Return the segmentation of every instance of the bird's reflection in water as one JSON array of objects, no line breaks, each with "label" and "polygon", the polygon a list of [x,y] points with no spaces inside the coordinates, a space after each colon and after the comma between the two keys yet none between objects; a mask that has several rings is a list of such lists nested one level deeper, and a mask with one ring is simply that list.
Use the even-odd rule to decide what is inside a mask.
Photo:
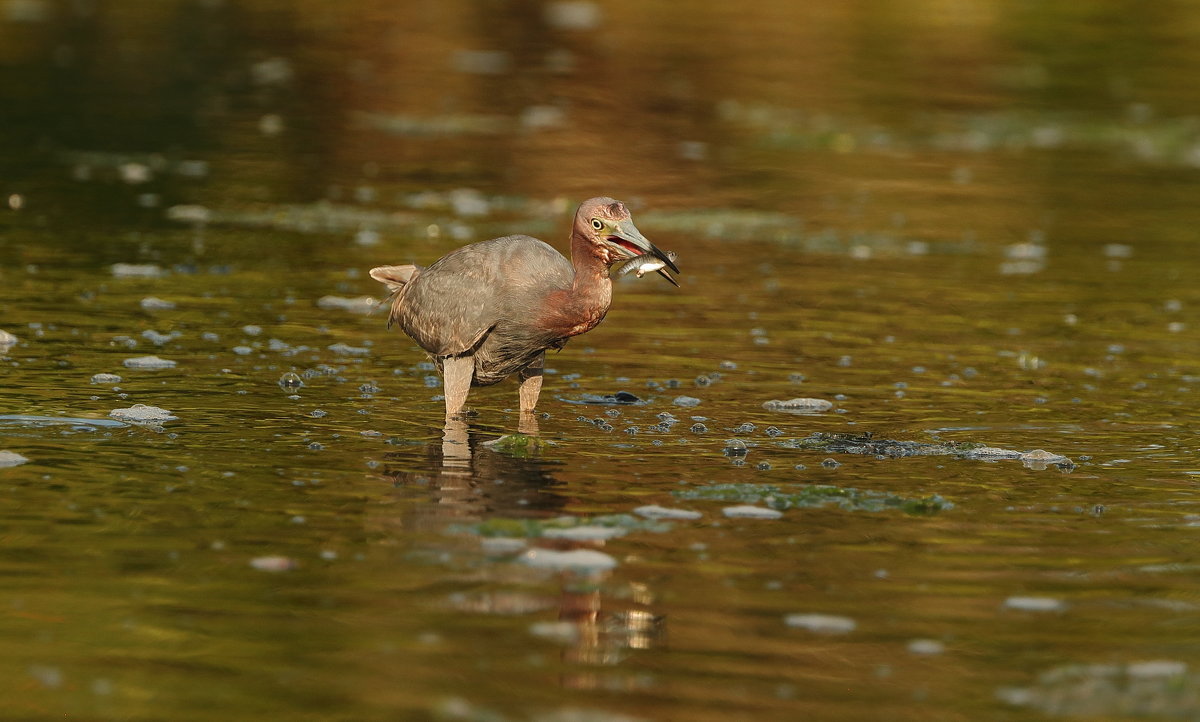
[{"label": "bird's reflection in water", "polygon": [[[414,491],[423,503],[396,503],[403,511],[375,522],[396,532],[429,532],[422,538],[439,543],[446,525],[510,518],[553,518],[567,515],[564,484],[553,476],[560,463],[538,458],[523,458],[491,450],[484,443],[494,437],[458,418],[445,421],[440,440],[388,454],[384,473],[396,488],[395,502],[414,501]],[[544,589],[522,590],[531,581],[527,569],[509,575],[510,563],[498,560],[491,576],[494,587],[453,596],[451,606],[462,612],[504,615],[529,615],[545,622],[544,611],[557,607],[557,622],[563,633],[563,660],[584,667],[561,677],[561,685],[577,689],[612,688],[615,680],[593,668],[616,666],[633,651],[661,646],[665,637],[664,618],[653,611],[654,594],[645,584],[619,581],[619,593],[615,593],[611,571],[558,572],[558,596],[547,596]],[[542,538],[526,540],[529,544],[563,551],[578,548],[602,551],[608,543],[602,539],[580,541]],[[532,437],[538,434],[537,418],[523,413],[519,431]]]},{"label": "bird's reflection in water", "polygon": [[[559,462],[534,458],[521,458],[488,449],[484,442],[496,437],[457,418],[447,419],[442,429],[441,441],[385,454],[384,476],[392,481],[399,496],[411,498],[414,493],[425,495],[434,503],[408,505],[410,511],[399,522],[407,529],[435,529],[450,521],[482,520],[494,517],[552,517],[561,514],[565,500],[556,490],[563,485],[551,474]],[[536,419],[531,417],[521,423],[522,432],[535,437],[538,432]]]}]

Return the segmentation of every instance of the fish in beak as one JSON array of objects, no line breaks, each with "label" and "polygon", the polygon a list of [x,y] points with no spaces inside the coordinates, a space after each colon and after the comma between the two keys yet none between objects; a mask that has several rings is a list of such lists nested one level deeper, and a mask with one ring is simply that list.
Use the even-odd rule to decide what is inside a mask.
[{"label": "fish in beak", "polygon": [[[605,241],[618,248],[624,253],[620,263],[619,274],[627,273],[636,268],[640,269],[637,274],[640,278],[643,273],[653,270],[657,272],[675,286],[679,285],[673,277],[667,272],[667,268],[676,273],[680,272],[674,261],[676,254],[662,251],[643,236],[630,219],[625,219],[618,222],[612,229],[612,234]],[[639,263],[634,263],[632,259],[638,259]]]}]

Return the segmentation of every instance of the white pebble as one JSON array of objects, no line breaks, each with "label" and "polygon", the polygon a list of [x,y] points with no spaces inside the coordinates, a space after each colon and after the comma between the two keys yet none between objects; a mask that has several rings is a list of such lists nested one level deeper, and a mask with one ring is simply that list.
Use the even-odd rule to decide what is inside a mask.
[{"label": "white pebble", "polygon": [[520,557],[520,561],[530,566],[544,569],[590,571],[598,571],[611,569],[617,566],[617,561],[611,556],[598,551],[581,549],[566,551],[559,551],[540,548],[528,550]]},{"label": "white pebble", "polygon": [[646,505],[634,509],[634,513],[647,518],[658,519],[692,520],[701,518],[702,514],[696,511],[663,507],[656,505]]},{"label": "white pebble", "polygon": [[592,30],[598,27],[601,21],[601,13],[598,4],[589,0],[561,0],[549,3],[544,8],[544,17],[549,27],[565,30]]},{"label": "white pebble", "polygon": [[119,375],[106,373],[99,373],[92,376],[90,380],[93,384],[121,383],[122,379]]},{"label": "white pebble", "polygon": [[1007,598],[1004,602],[1004,606],[1008,608],[1022,611],[1041,612],[1059,612],[1066,610],[1066,604],[1061,600],[1055,598],[1045,597],[1034,597],[1014,596]]},{"label": "white pebble", "polygon": [[29,462],[29,459],[15,452],[4,450],[0,450],[0,468],[13,467]]},{"label": "white pebble", "polygon": [[371,313],[378,301],[371,297],[365,296],[350,298],[328,295],[320,298],[315,302],[318,308],[329,310],[341,310],[364,314]]},{"label": "white pebble", "polygon": [[750,505],[741,505],[723,508],[724,516],[732,518],[763,519],[780,519],[784,514],[778,510]]},{"label": "white pebble", "polygon": [[1151,660],[1131,663],[1127,665],[1126,672],[1129,677],[1144,679],[1150,678],[1179,677],[1187,673],[1188,667],[1187,663],[1171,660]]},{"label": "white pebble", "polygon": [[491,555],[503,555],[514,554],[524,550],[527,546],[526,542],[522,539],[507,537],[490,537],[481,539],[481,546],[484,553]]},{"label": "white pebble", "polygon": [[824,411],[833,408],[834,404],[827,400],[816,398],[794,398],[789,400],[779,400],[773,399],[763,403],[763,408],[772,411],[795,412],[803,412]]},{"label": "white pebble", "polygon": [[157,422],[173,420],[179,418],[166,409],[142,404],[136,404],[131,407],[114,409],[108,413],[111,417],[130,422]]},{"label": "white pebble", "polygon": [[127,368],[142,369],[160,369],[173,368],[177,365],[175,361],[171,360],[163,359],[157,356],[152,355],[125,359],[123,363]]},{"label": "white pebble", "polygon": [[592,541],[605,540],[624,535],[626,530],[619,527],[609,527],[593,525],[584,525],[568,528],[549,528],[542,533],[545,538],[565,539],[575,541]]},{"label": "white pebble", "polygon": [[250,565],[255,569],[262,571],[275,572],[281,572],[295,569],[298,565],[294,559],[284,556],[264,556],[255,558],[250,561]]},{"label": "white pebble", "polygon": [[170,310],[176,308],[176,303],[155,297],[145,297],[140,302],[140,306],[145,310]]},{"label": "white pebble", "polygon": [[166,275],[164,270],[159,266],[152,264],[136,264],[118,263],[112,265],[110,268],[112,275],[117,278],[157,278]]},{"label": "white pebble", "polygon": [[945,650],[945,645],[940,641],[929,639],[913,639],[907,645],[907,649],[911,654],[926,655],[935,655],[942,654]]},{"label": "white pebble", "polygon": [[370,353],[370,349],[365,347],[357,347],[348,345],[344,343],[336,343],[329,346],[328,349],[338,355],[361,356],[366,356]]},{"label": "white pebble", "polygon": [[822,633],[839,634],[851,632],[856,628],[856,622],[851,618],[832,615],[811,614],[790,614],[785,617],[785,622],[787,626],[807,629],[814,632]]},{"label": "white pebble", "polygon": [[543,621],[532,624],[529,629],[530,633],[535,636],[564,644],[574,644],[579,640],[580,632],[578,625],[567,621]]}]

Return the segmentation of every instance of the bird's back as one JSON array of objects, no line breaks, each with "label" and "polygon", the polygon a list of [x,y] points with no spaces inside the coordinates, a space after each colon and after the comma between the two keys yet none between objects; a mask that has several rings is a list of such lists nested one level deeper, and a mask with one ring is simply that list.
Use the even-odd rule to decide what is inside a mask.
[{"label": "bird's back", "polygon": [[549,245],[533,237],[519,235],[499,238],[468,245],[451,252],[420,272],[399,291],[393,303],[392,318],[426,351],[435,356],[458,355],[475,348],[492,328],[505,321],[530,322],[542,314],[544,297],[555,290],[570,288],[574,273],[571,262]]}]

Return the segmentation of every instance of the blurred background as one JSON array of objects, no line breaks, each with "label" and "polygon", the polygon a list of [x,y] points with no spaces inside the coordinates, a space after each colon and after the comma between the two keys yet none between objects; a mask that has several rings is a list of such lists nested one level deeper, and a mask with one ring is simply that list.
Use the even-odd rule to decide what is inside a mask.
[{"label": "blurred background", "polygon": [[[219,214],[270,204],[322,201],[383,210],[429,207],[444,199],[419,195],[460,189],[522,201],[609,195],[640,200],[656,209],[715,208],[782,212],[806,220],[809,231],[874,234],[905,226],[903,233],[924,240],[1026,240],[1027,233],[1082,216],[1091,223],[1108,221],[1104,241],[1128,241],[1131,231],[1158,231],[1143,212],[1193,213],[1188,193],[1175,193],[1175,180],[1190,187],[1200,163],[1197,84],[1199,14],[1191,2],[1133,3],[1111,0],[1083,3],[995,2],[645,2],[570,0],[482,0],[470,2],[348,2],[172,0],[151,3],[96,0],[3,0],[0,17],[0,192],[53,223],[84,212],[102,218],[160,220],[171,205],[197,204]],[[1094,173],[1118,176],[1119,192],[1094,187]],[[457,210],[484,214],[491,206],[464,199]]]}]

